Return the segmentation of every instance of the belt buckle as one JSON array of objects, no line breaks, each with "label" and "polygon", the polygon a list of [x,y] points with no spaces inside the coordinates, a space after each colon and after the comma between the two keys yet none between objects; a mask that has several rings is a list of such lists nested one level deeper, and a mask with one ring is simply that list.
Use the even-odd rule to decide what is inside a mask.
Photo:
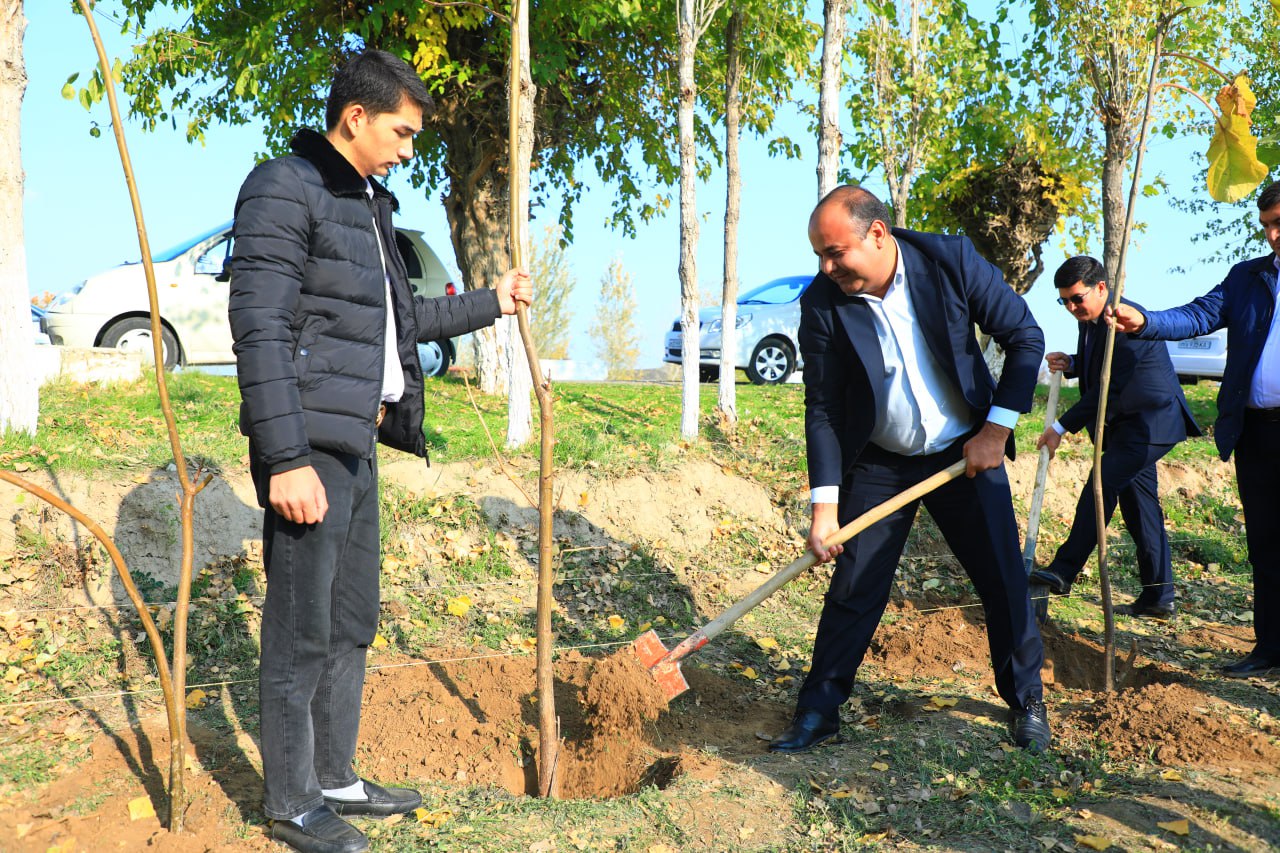
[{"label": "belt buckle", "polygon": [[381,404],[380,403],[375,421],[375,427],[380,427],[385,417],[387,409],[385,404]]}]

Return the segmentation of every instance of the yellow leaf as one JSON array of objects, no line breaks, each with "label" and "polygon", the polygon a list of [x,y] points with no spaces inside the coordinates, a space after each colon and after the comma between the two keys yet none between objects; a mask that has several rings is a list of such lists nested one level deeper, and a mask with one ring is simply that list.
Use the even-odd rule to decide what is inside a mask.
[{"label": "yellow leaf", "polygon": [[1055,787],[1051,790],[1051,794],[1058,799],[1066,799],[1070,797],[1070,791],[1061,787]]},{"label": "yellow leaf", "polygon": [[416,809],[413,814],[420,823],[433,827],[439,827],[443,825],[453,816],[453,812],[449,809],[442,809],[431,811],[421,807]]},{"label": "yellow leaf", "polygon": [[646,853],[678,853],[677,849],[668,845],[659,843],[661,844],[650,845],[646,850]]},{"label": "yellow leaf", "polygon": [[643,633],[649,630],[652,626],[652,622],[646,622],[638,626],[637,630]]},{"label": "yellow leaf", "polygon": [[771,637],[761,637],[756,640],[757,645],[763,650],[768,651],[778,649],[779,645],[775,638]]},{"label": "yellow leaf", "polygon": [[843,799],[852,797],[852,792],[845,790],[837,790],[829,793],[829,796],[834,799]]},{"label": "yellow leaf", "polygon": [[611,629],[616,631],[622,629],[626,621],[622,616],[615,614],[608,617],[608,624]]},{"label": "yellow leaf", "polygon": [[1181,781],[1184,779],[1178,771],[1171,769],[1166,769],[1160,772],[1160,778],[1165,781]]},{"label": "yellow leaf", "polygon": [[756,672],[753,668],[748,666],[744,668],[741,672],[742,676],[748,679],[755,679],[758,677]]},{"label": "yellow leaf", "polygon": [[449,600],[447,604],[447,612],[452,615],[460,618],[466,615],[472,605],[471,599],[465,595],[461,595]]},{"label": "yellow leaf", "polygon": [[[1207,189],[1216,202],[1231,203],[1238,201],[1252,192],[1269,172],[1268,167],[1257,158],[1257,140],[1252,133],[1248,116],[1237,111],[1224,109],[1223,115],[1215,121],[1215,131],[1208,150]],[[1232,95],[1229,104],[1239,103],[1240,95]],[[1220,92],[1219,104],[1226,100]]]},{"label": "yellow leaf", "polygon": [[186,707],[189,709],[197,709],[202,707],[206,704],[207,698],[207,694],[202,689],[194,689],[187,694],[186,701]]},{"label": "yellow leaf", "polygon": [[50,846],[46,849],[46,853],[74,853],[78,848],[76,840],[74,837]]},{"label": "yellow leaf", "polygon": [[1111,846],[1111,842],[1107,839],[1101,836],[1093,835],[1074,835],[1075,842],[1081,846],[1097,851],[1102,851],[1107,849]]},{"label": "yellow leaf", "polygon": [[374,639],[370,645],[375,649],[380,649],[387,646],[388,642],[385,637],[380,634],[376,634]]},{"label": "yellow leaf", "polygon": [[754,827],[744,825],[739,830],[739,836],[740,840],[744,840],[753,835],[755,831]]},{"label": "yellow leaf", "polygon": [[584,491],[585,492],[581,492],[578,498],[578,503],[579,507],[586,507],[590,502],[590,498],[589,493]]},{"label": "yellow leaf", "polygon": [[156,816],[153,804],[148,796],[144,795],[129,801],[128,805],[128,809],[131,821],[135,821]]},{"label": "yellow leaf", "polygon": [[1216,95],[1215,99],[1224,115],[1229,113],[1248,118],[1256,105],[1257,98],[1251,90],[1247,76],[1242,74],[1235,77],[1232,83],[1224,86]]},{"label": "yellow leaf", "polygon": [[1161,822],[1157,823],[1158,827],[1173,833],[1177,835],[1184,836],[1188,835],[1190,830],[1188,819],[1173,820],[1175,821]]},{"label": "yellow leaf", "polygon": [[878,761],[871,764],[871,769],[881,772],[887,771],[889,769],[889,765],[884,762]]},{"label": "yellow leaf", "polygon": [[930,702],[935,708],[939,709],[956,706],[958,700],[955,698],[947,698],[934,696],[930,698]]},{"label": "yellow leaf", "polygon": [[6,671],[4,677],[4,681],[11,684],[16,683],[23,674],[23,670],[19,667],[11,666]]},{"label": "yellow leaf", "polygon": [[521,649],[527,652],[532,652],[536,650],[537,646],[537,642],[535,638],[531,637],[525,637],[520,642]]}]

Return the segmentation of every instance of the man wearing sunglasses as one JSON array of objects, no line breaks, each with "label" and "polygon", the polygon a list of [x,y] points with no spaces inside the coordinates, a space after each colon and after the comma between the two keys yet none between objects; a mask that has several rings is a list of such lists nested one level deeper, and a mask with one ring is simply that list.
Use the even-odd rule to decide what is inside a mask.
[{"label": "man wearing sunglasses", "polygon": [[[1115,607],[1116,614],[1158,618],[1170,618],[1176,611],[1170,548],[1158,495],[1156,464],[1178,441],[1201,432],[1192,417],[1164,344],[1115,334],[1101,468],[1105,519],[1110,519],[1118,502],[1127,529],[1135,544],[1142,591],[1132,603]],[[1107,332],[1104,315],[1110,296],[1102,264],[1092,257],[1080,256],[1067,260],[1054,274],[1060,302],[1079,323],[1077,353],[1050,352],[1046,358],[1050,369],[1079,379],[1080,399],[1038,438],[1037,445],[1056,452],[1064,433],[1086,429],[1092,440],[1100,398],[1100,383]],[[1071,532],[1048,566],[1031,573],[1031,581],[1047,585],[1054,594],[1066,594],[1097,544],[1095,497],[1091,479],[1086,479],[1080,495]]]}]

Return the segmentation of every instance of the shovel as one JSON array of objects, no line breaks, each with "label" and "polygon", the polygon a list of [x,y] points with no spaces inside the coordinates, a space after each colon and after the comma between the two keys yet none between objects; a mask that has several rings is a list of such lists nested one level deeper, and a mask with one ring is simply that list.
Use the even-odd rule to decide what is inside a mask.
[{"label": "shovel", "polygon": [[[738,602],[668,652],[655,631],[648,631],[633,640],[632,647],[639,660],[647,667],[668,699],[674,698],[688,689],[688,684],[680,668],[679,662],[708,643],[752,609],[796,577],[817,563],[817,558],[811,549],[805,553]],[[828,537],[822,544],[827,548],[845,542],[873,524],[937,488],[964,474],[967,462],[963,459],[864,513]]]},{"label": "shovel", "polygon": [[[1028,575],[1033,571],[1039,524],[1051,455],[1048,447],[1041,447],[1028,519],[1028,528],[1023,551],[1024,567]],[[1049,589],[1045,584],[1032,583],[1028,589],[1037,623],[1043,625],[1048,619],[1047,604]],[[1050,375],[1046,413],[1046,428],[1055,423],[1062,375],[1054,370]]]}]

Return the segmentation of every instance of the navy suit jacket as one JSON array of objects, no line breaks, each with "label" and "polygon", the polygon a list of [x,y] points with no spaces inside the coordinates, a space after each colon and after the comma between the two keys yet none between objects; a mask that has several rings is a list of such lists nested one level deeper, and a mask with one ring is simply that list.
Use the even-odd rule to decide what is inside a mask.
[{"label": "navy suit jacket", "polygon": [[1218,397],[1218,417],[1215,427],[1215,440],[1223,461],[1228,460],[1241,434],[1250,385],[1271,327],[1277,296],[1277,284],[1273,253],[1266,256],[1235,264],[1221,283],[1208,293],[1183,306],[1146,314],[1146,325],[1136,336],[1144,339],[1177,340],[1205,334],[1224,327],[1227,331],[1228,353]]},{"label": "navy suit jacket", "polygon": [[[1191,414],[1164,343],[1152,340],[1141,340],[1117,331],[1115,338],[1107,406],[1107,429],[1105,443],[1111,447],[1115,441],[1129,441],[1150,444],[1171,444],[1201,433]],[[1058,418],[1062,426],[1073,433],[1083,428],[1093,437],[1100,397],[1100,377],[1108,329],[1104,322],[1079,323],[1079,339],[1072,370],[1065,375],[1079,377],[1081,398]],[[1142,306],[1122,298],[1124,303],[1146,313]]]},{"label": "navy suit jacket", "polygon": [[[984,420],[992,405],[1024,413],[1030,410],[1045,338],[1022,298],[1006,285],[999,269],[979,256],[968,238],[928,234],[895,228],[892,232],[902,256],[916,321],[923,326],[930,352],[970,406],[975,421]],[[863,297],[845,295],[835,282],[820,272],[802,296],[799,343],[804,362],[807,455],[810,487],[840,484],[873,433],[884,372],[883,358],[870,309]],[[1005,352],[1005,365],[998,383],[991,377],[974,334],[974,324],[997,341]],[[1012,457],[1012,435],[1006,452]]]}]

